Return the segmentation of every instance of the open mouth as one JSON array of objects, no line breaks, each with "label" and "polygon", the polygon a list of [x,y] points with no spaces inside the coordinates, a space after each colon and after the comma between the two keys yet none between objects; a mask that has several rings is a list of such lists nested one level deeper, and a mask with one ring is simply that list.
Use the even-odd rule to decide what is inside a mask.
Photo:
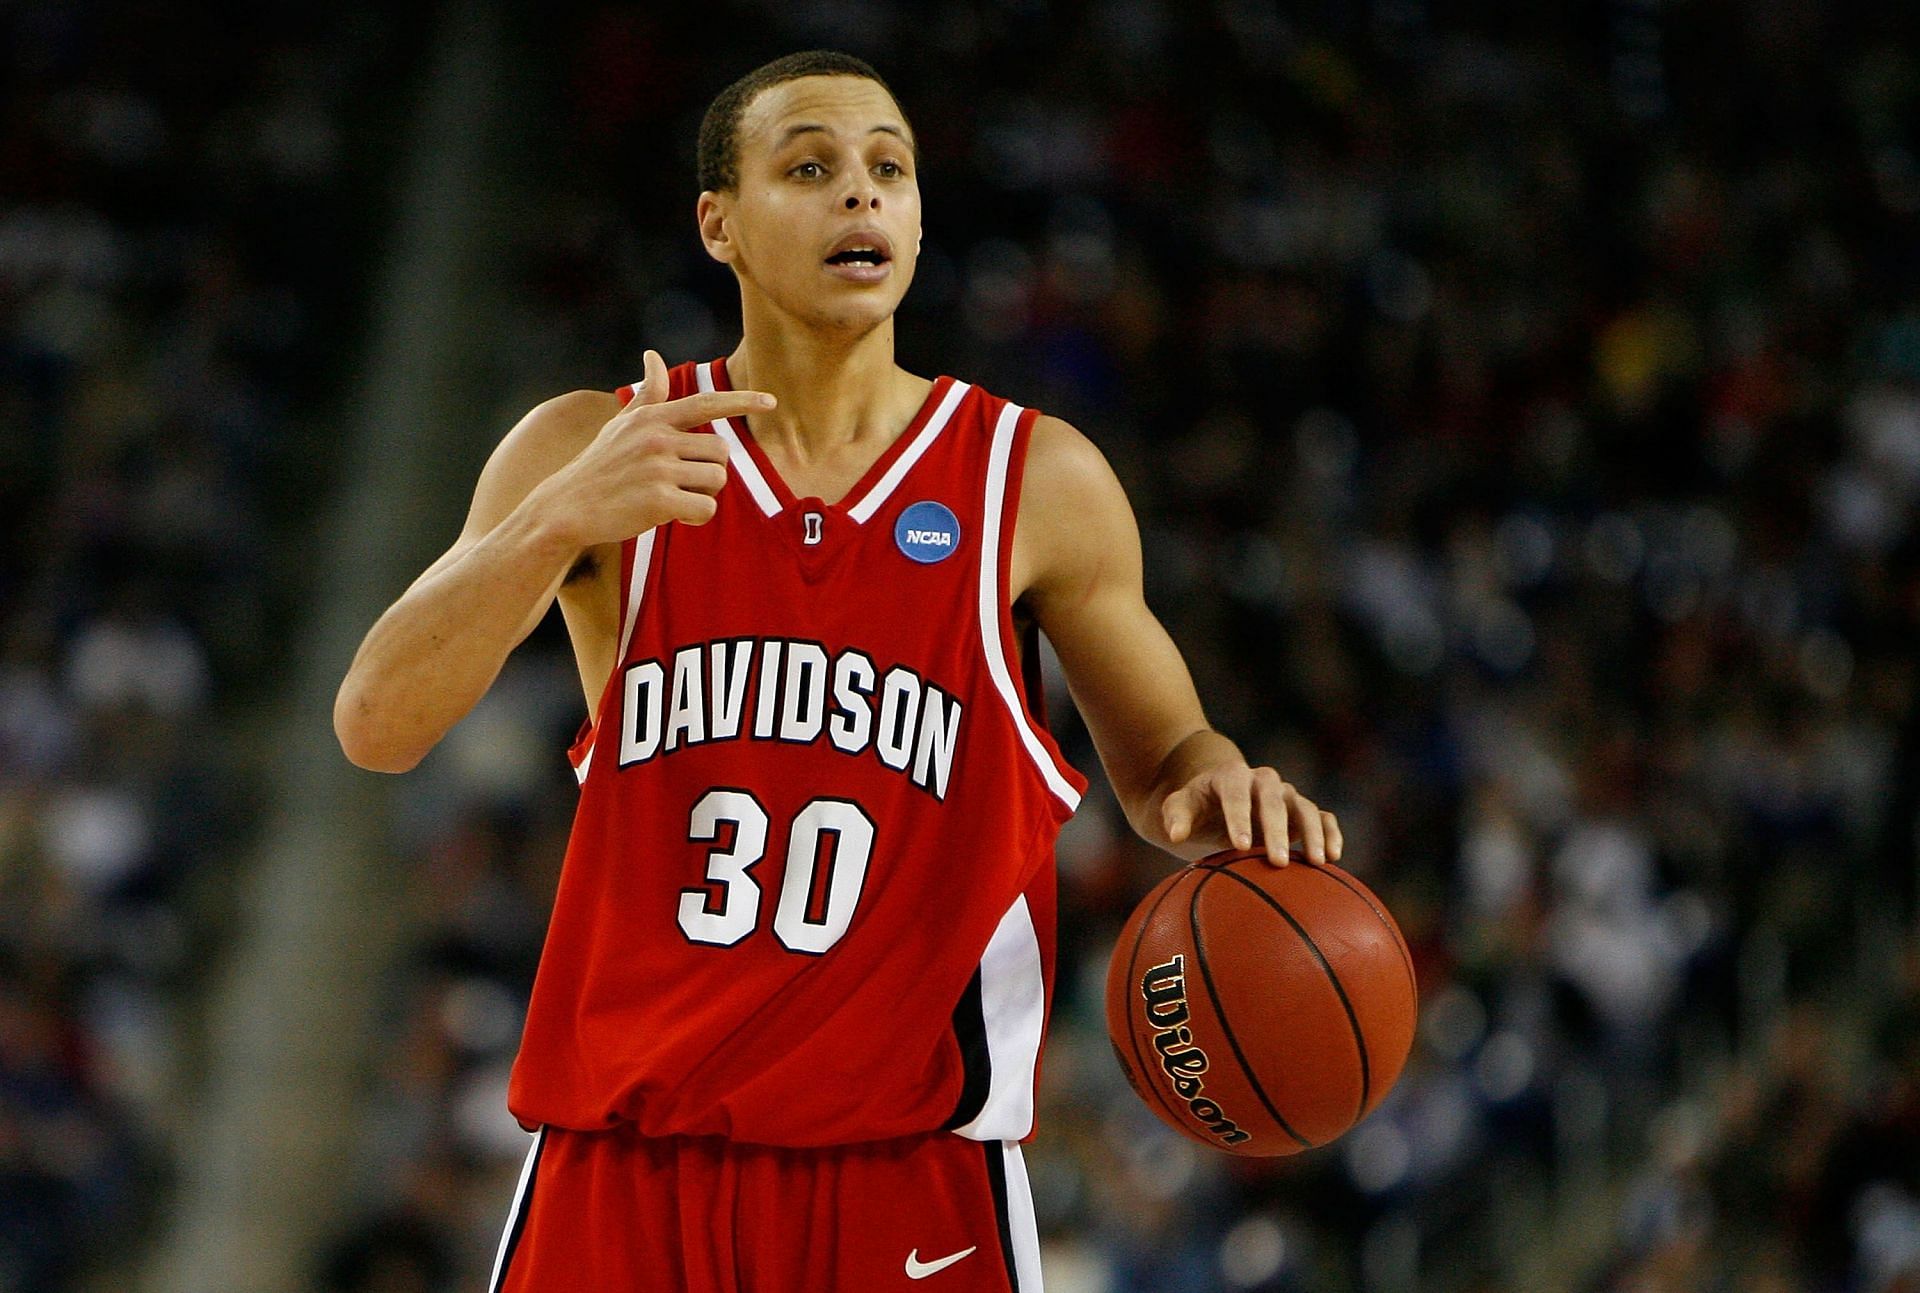
[{"label": "open mouth", "polygon": [[836,253],[826,258],[828,264],[876,266],[887,263],[889,257],[877,248],[865,247],[855,247]]}]

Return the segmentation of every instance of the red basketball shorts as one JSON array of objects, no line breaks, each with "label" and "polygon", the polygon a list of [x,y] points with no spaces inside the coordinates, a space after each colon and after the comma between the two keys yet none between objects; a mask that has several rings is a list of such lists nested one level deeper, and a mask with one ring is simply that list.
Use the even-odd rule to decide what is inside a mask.
[{"label": "red basketball shorts", "polygon": [[595,1133],[543,1127],[529,1152],[489,1287],[491,1293],[867,1293],[878,1290],[922,1290],[926,1293],[1041,1293],[1039,1254],[1030,1191],[1018,1143],[968,1140],[948,1132],[814,1149],[746,1145],[717,1138],[646,1138],[624,1127]]}]

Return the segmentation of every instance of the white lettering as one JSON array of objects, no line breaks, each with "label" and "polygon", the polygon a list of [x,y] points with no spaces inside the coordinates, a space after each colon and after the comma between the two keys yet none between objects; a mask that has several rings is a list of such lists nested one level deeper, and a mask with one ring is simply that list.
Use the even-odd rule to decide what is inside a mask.
[{"label": "white lettering", "polygon": [[829,738],[837,749],[849,754],[858,753],[869,744],[872,724],[872,699],[876,678],[875,668],[870,659],[858,652],[849,651],[840,655],[835,662],[833,690],[836,708],[828,722]]},{"label": "white lettering", "polygon": [[914,748],[921,697],[921,682],[912,671],[902,666],[896,666],[886,674],[882,684],[879,729],[876,740],[876,750],[882,762],[897,771],[905,770]]},{"label": "white lettering", "polygon": [[664,686],[664,670],[657,660],[648,660],[630,667],[624,674],[620,766],[648,759],[659,751],[662,723],[662,693]]},{"label": "white lettering", "polygon": [[927,686],[912,775],[915,784],[932,792],[937,799],[944,800],[950,776],[957,743],[961,706],[957,698],[949,697],[933,686]]},{"label": "white lettering", "polygon": [[739,734],[754,643],[749,639],[735,642],[717,641],[708,645],[712,679],[712,720],[709,728],[712,740],[735,739]]},{"label": "white lettering", "polygon": [[685,647],[675,653],[664,749],[671,751],[685,745],[702,743],[706,738],[706,718],[700,647]]},{"label": "white lettering", "polygon": [[780,739],[793,742],[810,742],[819,736],[824,721],[828,660],[825,649],[812,642],[792,642],[787,651],[780,730]]},{"label": "white lettering", "polygon": [[784,643],[778,639],[764,643],[757,687],[755,716],[752,733],[755,738],[770,739],[774,733],[779,675]]},{"label": "white lettering", "polygon": [[[809,745],[825,739],[839,752],[856,756],[872,750],[881,763],[943,801],[951,783],[961,738],[963,702],[902,663],[880,674],[871,654],[851,647],[834,654],[819,642],[791,639],[726,639],[677,648],[671,656],[626,665],[621,676],[619,762],[622,768],[704,743],[746,737]],[[751,731],[745,731],[750,674],[755,676]]]}]

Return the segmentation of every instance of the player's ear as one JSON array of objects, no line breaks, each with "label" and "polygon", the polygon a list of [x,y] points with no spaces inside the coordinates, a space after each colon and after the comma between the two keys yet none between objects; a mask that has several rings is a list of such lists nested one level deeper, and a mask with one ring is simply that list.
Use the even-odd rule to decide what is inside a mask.
[{"label": "player's ear", "polygon": [[726,194],[708,190],[700,193],[696,206],[696,219],[700,235],[708,253],[716,261],[730,263],[734,255],[734,246],[726,225]]}]

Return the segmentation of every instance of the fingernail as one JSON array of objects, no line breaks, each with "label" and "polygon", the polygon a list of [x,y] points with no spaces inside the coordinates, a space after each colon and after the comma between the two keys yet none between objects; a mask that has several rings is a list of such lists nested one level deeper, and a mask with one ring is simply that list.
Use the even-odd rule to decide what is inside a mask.
[{"label": "fingernail", "polygon": [[768,394],[763,394],[758,397],[756,402],[760,407],[767,408],[771,408],[775,406],[776,402],[775,398]]}]

